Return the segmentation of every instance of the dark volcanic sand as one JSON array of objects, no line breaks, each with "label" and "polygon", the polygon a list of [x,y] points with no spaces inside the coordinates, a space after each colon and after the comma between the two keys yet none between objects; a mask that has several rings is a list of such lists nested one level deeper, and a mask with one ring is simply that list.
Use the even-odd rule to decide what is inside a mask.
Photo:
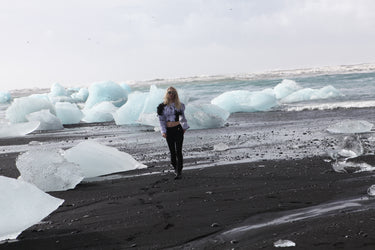
[{"label": "dark volcanic sand", "polygon": [[[296,209],[315,206],[324,203],[366,196],[366,189],[375,183],[373,173],[341,174],[333,172],[330,164],[317,157],[297,160],[266,161],[255,163],[228,165],[185,171],[182,180],[174,180],[171,173],[159,174],[80,184],[73,190],[61,192],[51,192],[53,196],[65,199],[65,203],[58,209],[39,224],[28,229],[19,236],[17,241],[0,245],[0,249],[152,249],[176,248],[215,249],[273,249],[273,242],[279,239],[290,239],[298,245],[293,249],[375,249],[375,211],[370,206],[361,211],[361,207],[353,211],[339,210],[332,214],[276,226],[269,226],[251,231],[243,236],[223,242],[210,243],[209,238],[238,226],[248,219],[261,222],[277,217],[279,212],[291,213]],[[199,240],[206,237],[208,244],[200,245]],[[374,157],[367,157],[366,162],[375,163]]]}]

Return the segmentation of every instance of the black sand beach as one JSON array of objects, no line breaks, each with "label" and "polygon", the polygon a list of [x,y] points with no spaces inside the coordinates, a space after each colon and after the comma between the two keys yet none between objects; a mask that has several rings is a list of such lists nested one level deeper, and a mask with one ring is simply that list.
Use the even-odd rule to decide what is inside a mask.
[{"label": "black sand beach", "polygon": [[[31,135],[26,138],[14,140],[6,139],[1,140],[1,145],[27,144],[31,141],[70,141],[92,139],[103,140],[132,155],[150,167],[145,170],[137,170],[85,181],[72,190],[49,193],[54,196],[65,200],[63,205],[40,223],[24,231],[16,241],[0,244],[0,249],[195,249],[274,249],[273,243],[279,239],[288,239],[296,243],[295,249],[375,249],[375,203],[367,194],[367,189],[374,183],[374,173],[335,173],[323,150],[330,147],[334,148],[338,138],[324,133],[323,128],[331,122],[344,117],[360,117],[369,121],[374,112],[370,109],[354,110],[312,111],[283,115],[279,113],[234,114],[225,128],[201,131],[191,131],[186,135],[185,150],[186,162],[182,180],[175,180],[169,171],[167,149],[159,139],[160,134],[146,130],[142,133],[151,138],[151,142],[138,138],[138,145],[131,148],[129,132],[122,145],[119,140],[111,142],[113,125],[105,124],[103,129],[90,130],[90,126],[74,128],[67,134]],[[15,161],[18,154],[6,147],[1,155],[0,174],[12,177],[18,177]],[[375,159],[369,146],[365,155],[358,159],[375,166]],[[221,141],[233,148],[225,151],[214,151],[213,146]],[[262,158],[258,150],[269,147],[269,153]],[[270,138],[274,133],[282,134],[278,139]],[[279,159],[266,158],[270,155],[281,155]],[[239,227],[244,230],[232,231]],[[318,149],[321,153],[314,156]],[[246,229],[251,225],[255,229]],[[210,141],[211,136],[217,138]]]}]

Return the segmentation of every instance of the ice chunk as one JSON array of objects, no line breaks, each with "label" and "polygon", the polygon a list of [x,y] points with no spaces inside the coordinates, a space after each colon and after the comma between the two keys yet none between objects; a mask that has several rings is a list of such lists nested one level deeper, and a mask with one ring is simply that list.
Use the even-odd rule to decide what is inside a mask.
[{"label": "ice chunk", "polygon": [[281,248],[286,247],[293,247],[297,245],[292,241],[288,240],[280,240],[282,239],[279,240],[275,242],[274,243],[274,247],[278,247],[276,248],[283,247]]},{"label": "ice chunk", "polygon": [[266,90],[253,92],[244,90],[228,91],[211,100],[211,103],[218,106],[223,109],[231,113],[238,112],[246,112],[265,111],[269,110],[277,105],[277,101],[273,89],[264,89]]},{"label": "ice chunk", "polygon": [[83,117],[83,115],[82,111],[78,108],[76,104],[72,103],[61,102],[57,102],[55,105],[57,117],[61,120],[62,124],[76,124],[80,122]]},{"label": "ice chunk", "polygon": [[375,167],[372,166],[367,163],[363,162],[359,162],[341,161],[337,161],[332,164],[332,167],[335,172],[344,173],[354,173],[367,172],[371,172],[375,170]]},{"label": "ice chunk", "polygon": [[131,87],[125,83],[120,83],[120,85],[129,95],[132,91],[131,90]]},{"label": "ice chunk", "polygon": [[127,97],[129,97],[128,101],[113,114],[113,116],[117,125],[134,124],[135,124],[139,117],[143,109],[145,101],[148,95],[148,93],[142,93],[137,91],[132,93]]},{"label": "ice chunk", "polygon": [[51,88],[49,95],[50,96],[54,96],[52,97],[59,96],[68,96],[68,94],[66,90],[63,86],[58,83],[56,83],[52,85]]},{"label": "ice chunk", "polygon": [[89,109],[83,109],[84,116],[83,121],[88,122],[106,122],[113,121],[113,117],[112,113],[116,112],[117,108],[110,102],[102,102]]},{"label": "ice chunk", "polygon": [[223,143],[219,143],[219,144],[214,145],[214,151],[224,151],[230,148],[229,147],[227,144]]},{"label": "ice chunk", "polygon": [[148,95],[145,101],[142,113],[148,113],[146,114],[155,113],[156,115],[156,108],[162,101],[163,103],[163,99],[165,92],[166,91],[162,89],[158,89],[155,85],[151,85],[153,86],[150,86],[150,90]]},{"label": "ice chunk", "polygon": [[78,164],[82,170],[86,178],[99,176],[116,172],[126,171],[141,168],[145,168],[146,166],[138,162],[130,155],[124,152],[120,152],[115,148],[105,146],[93,141],[86,141],[80,143],[76,146],[72,148],[65,151],[65,158],[69,161]]},{"label": "ice chunk", "polygon": [[89,95],[89,92],[87,88],[82,88],[76,93],[71,94],[71,98],[76,102],[86,102]]},{"label": "ice chunk", "polygon": [[26,97],[16,98],[8,108],[6,111],[6,118],[12,123],[28,122],[27,121],[26,115],[35,112],[45,109],[49,109],[52,114],[56,114],[55,109],[51,102],[49,101],[48,97],[41,95],[34,95]]},{"label": "ice chunk", "polygon": [[302,88],[300,87],[296,82],[292,80],[284,79],[283,81],[274,87],[274,92],[277,99],[281,99]]},{"label": "ice chunk", "polygon": [[6,92],[0,92],[0,103],[7,103],[11,102],[12,98],[10,92],[8,91],[4,91]]},{"label": "ice chunk", "polygon": [[40,189],[47,192],[52,191],[61,191],[74,188],[84,177],[83,173],[78,165],[67,161],[62,155],[62,151],[51,150],[48,148],[41,149],[40,147],[37,147],[19,155],[16,162],[16,165],[20,173],[20,178],[25,181],[32,183]]},{"label": "ice chunk", "polygon": [[64,202],[64,200],[55,198],[43,192],[33,185],[24,181],[0,176],[0,187],[1,191],[0,198],[0,240],[15,239],[22,231],[39,222],[40,221],[56,209]]},{"label": "ice chunk", "polygon": [[199,105],[195,104],[190,104],[186,106],[185,115],[187,119],[189,125],[191,129],[198,129],[215,128],[222,127],[226,121],[230,114],[225,110],[215,105],[211,104],[203,104]]},{"label": "ice chunk", "polygon": [[329,85],[320,89],[316,89],[306,88],[298,90],[285,97],[280,101],[283,103],[290,103],[306,101],[312,100],[323,99],[332,98],[342,96],[341,92],[337,90],[337,89],[330,85]]},{"label": "ice chunk", "polygon": [[137,123],[150,126],[158,127],[159,125],[159,119],[156,112],[152,112],[154,113],[141,113],[137,121]]},{"label": "ice chunk", "polygon": [[367,192],[369,196],[375,196],[375,185],[371,185],[368,189]]},{"label": "ice chunk", "polygon": [[101,102],[107,101],[112,102],[112,104],[118,107],[122,106],[127,100],[128,93],[127,95],[127,93],[121,86],[114,82],[104,82],[102,83],[96,83],[92,84],[89,88],[89,95],[85,105],[86,108],[91,108],[95,105]]},{"label": "ice chunk", "polygon": [[40,121],[34,121],[30,122],[13,124],[0,124],[0,138],[15,137],[24,136],[36,130],[37,130],[40,125]]},{"label": "ice chunk", "polygon": [[63,126],[60,119],[55,116],[56,115],[51,114],[49,110],[42,110],[40,111],[34,112],[27,115],[26,117],[30,122],[33,121],[39,121],[40,123],[39,128],[38,126],[37,130],[56,130],[63,129]]},{"label": "ice chunk", "polygon": [[363,133],[370,132],[373,126],[373,124],[364,120],[344,120],[330,126],[327,130],[328,132],[333,133],[345,133],[349,134],[358,133]]}]

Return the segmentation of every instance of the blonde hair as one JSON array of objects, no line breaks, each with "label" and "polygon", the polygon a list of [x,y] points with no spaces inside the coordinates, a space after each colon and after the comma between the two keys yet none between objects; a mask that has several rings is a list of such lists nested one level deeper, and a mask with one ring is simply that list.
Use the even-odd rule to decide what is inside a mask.
[{"label": "blonde hair", "polygon": [[168,105],[172,103],[172,101],[167,97],[169,97],[168,92],[171,91],[175,93],[174,98],[174,103],[177,110],[180,110],[181,108],[181,102],[180,102],[177,90],[173,87],[172,86],[167,89],[165,94],[163,103],[166,105]]}]

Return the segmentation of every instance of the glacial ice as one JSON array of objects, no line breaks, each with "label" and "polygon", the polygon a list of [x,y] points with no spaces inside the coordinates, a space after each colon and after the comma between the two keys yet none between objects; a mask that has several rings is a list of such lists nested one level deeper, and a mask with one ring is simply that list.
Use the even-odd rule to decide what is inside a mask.
[{"label": "glacial ice", "polygon": [[30,122],[12,124],[0,124],[0,138],[1,138],[15,137],[24,136],[36,130],[37,130],[40,125],[40,121],[34,121]]},{"label": "glacial ice", "polygon": [[46,110],[42,110],[28,114],[26,117],[28,121],[39,121],[40,123],[39,128],[38,126],[37,130],[56,130],[63,129],[63,124],[62,126],[61,120],[54,115],[50,113],[50,112],[47,108]]},{"label": "glacial ice", "polygon": [[1,92],[0,90],[0,104],[8,103],[11,102],[12,98],[10,93],[9,91]]},{"label": "glacial ice", "polygon": [[129,95],[132,91],[131,88],[128,84],[124,83],[120,83],[120,85]]},{"label": "glacial ice", "polygon": [[368,189],[367,192],[369,196],[375,196],[375,185],[371,185]]},{"label": "glacial ice", "polygon": [[225,92],[211,100],[211,104],[216,105],[225,110],[231,113],[238,112],[245,112],[266,111],[278,105],[273,89],[264,89],[266,90],[250,92],[252,91],[241,90],[231,91]]},{"label": "glacial ice", "polygon": [[71,94],[71,98],[75,101],[73,102],[78,102],[82,103],[86,102],[89,95],[89,92],[87,88],[80,88],[79,91]]},{"label": "glacial ice", "polygon": [[87,178],[94,177],[107,174],[118,172],[125,171],[142,168],[148,167],[138,162],[130,155],[124,152],[121,152],[115,148],[109,147],[98,143],[93,141],[85,141],[65,151],[65,158],[70,162],[78,164],[83,172],[86,179]]},{"label": "glacial ice", "polygon": [[83,173],[78,165],[67,161],[62,155],[62,150],[51,150],[48,148],[41,149],[39,146],[38,148],[32,149],[19,155],[16,162],[16,166],[21,174],[19,178],[33,184],[45,192],[56,191],[60,191],[72,189],[78,184],[79,184],[84,177]]},{"label": "glacial ice", "polygon": [[33,185],[24,181],[6,177],[0,175],[0,187],[1,191],[0,198],[0,240],[15,239],[24,230],[37,223],[59,207],[64,201],[64,200],[53,197],[43,192]]},{"label": "glacial ice", "polygon": [[147,97],[146,98],[143,109],[142,108],[142,113],[148,113],[146,114],[155,113],[156,115],[156,107],[163,101],[164,93],[165,95],[165,90],[161,89],[158,89],[155,85],[151,85],[153,86],[150,86],[150,90]]},{"label": "glacial ice", "polygon": [[279,240],[275,242],[274,243],[274,247],[278,248],[280,247],[284,248],[282,247],[293,247],[297,245],[292,241],[288,240],[280,240],[282,239]]},{"label": "glacial ice", "polygon": [[57,117],[61,120],[62,124],[76,124],[80,122],[83,117],[83,115],[82,111],[78,108],[76,104],[72,103],[64,102],[57,102],[55,105],[56,113]]},{"label": "glacial ice", "polygon": [[139,117],[143,109],[145,101],[148,95],[148,93],[144,93],[136,91],[128,95],[128,101],[113,114],[114,119],[117,125],[134,124],[135,124]]},{"label": "glacial ice", "polygon": [[373,126],[373,124],[368,122],[364,120],[351,120],[347,119],[349,120],[344,120],[330,126],[327,130],[328,132],[333,133],[353,134],[354,133],[363,133],[370,132]]},{"label": "glacial ice", "polygon": [[82,120],[86,122],[92,123],[93,122],[106,122],[113,121],[113,113],[116,112],[117,108],[110,102],[101,102],[89,109],[83,109],[84,118]]},{"label": "glacial ice", "polygon": [[283,81],[274,87],[274,92],[277,99],[281,99],[295,92],[300,89],[301,89],[301,86],[300,86],[293,80],[284,79]]},{"label": "glacial ice", "polygon": [[58,96],[68,96],[68,94],[66,90],[63,86],[58,83],[56,83],[52,85],[50,91],[49,96],[55,97]]},{"label": "glacial ice", "polygon": [[351,173],[370,172],[375,171],[375,167],[372,166],[367,163],[363,162],[359,162],[341,161],[337,161],[332,164],[332,166],[334,171],[340,173]]},{"label": "glacial ice", "polygon": [[86,102],[85,107],[87,108],[91,108],[95,105],[101,102],[107,101],[112,102],[113,105],[117,107],[121,107],[122,105],[126,103],[128,96],[127,91],[124,90],[121,86],[114,82],[103,82],[101,83],[96,83],[92,84],[89,88],[89,95]]},{"label": "glacial ice", "polygon": [[137,123],[145,125],[152,126],[156,128],[155,130],[158,131],[159,123],[159,119],[156,112],[152,112],[154,113],[141,113],[137,121]]},{"label": "glacial ice", "polygon": [[222,127],[228,118],[230,114],[225,110],[215,105],[211,104],[199,104],[201,105],[194,104],[190,104],[186,106],[185,115],[189,125],[191,129],[200,129],[215,128]]},{"label": "glacial ice", "polygon": [[42,110],[47,109],[53,114],[56,114],[55,108],[49,100],[47,96],[41,95],[32,95],[27,97],[22,97],[14,99],[12,103],[6,111],[6,118],[12,123],[28,122],[27,121],[26,115],[35,112]]},{"label": "glacial ice", "polygon": [[291,103],[298,102],[307,101],[311,100],[324,99],[342,96],[341,92],[337,90],[337,89],[330,85],[329,85],[320,89],[316,89],[306,88],[298,90],[281,99],[282,104],[283,103]]}]

